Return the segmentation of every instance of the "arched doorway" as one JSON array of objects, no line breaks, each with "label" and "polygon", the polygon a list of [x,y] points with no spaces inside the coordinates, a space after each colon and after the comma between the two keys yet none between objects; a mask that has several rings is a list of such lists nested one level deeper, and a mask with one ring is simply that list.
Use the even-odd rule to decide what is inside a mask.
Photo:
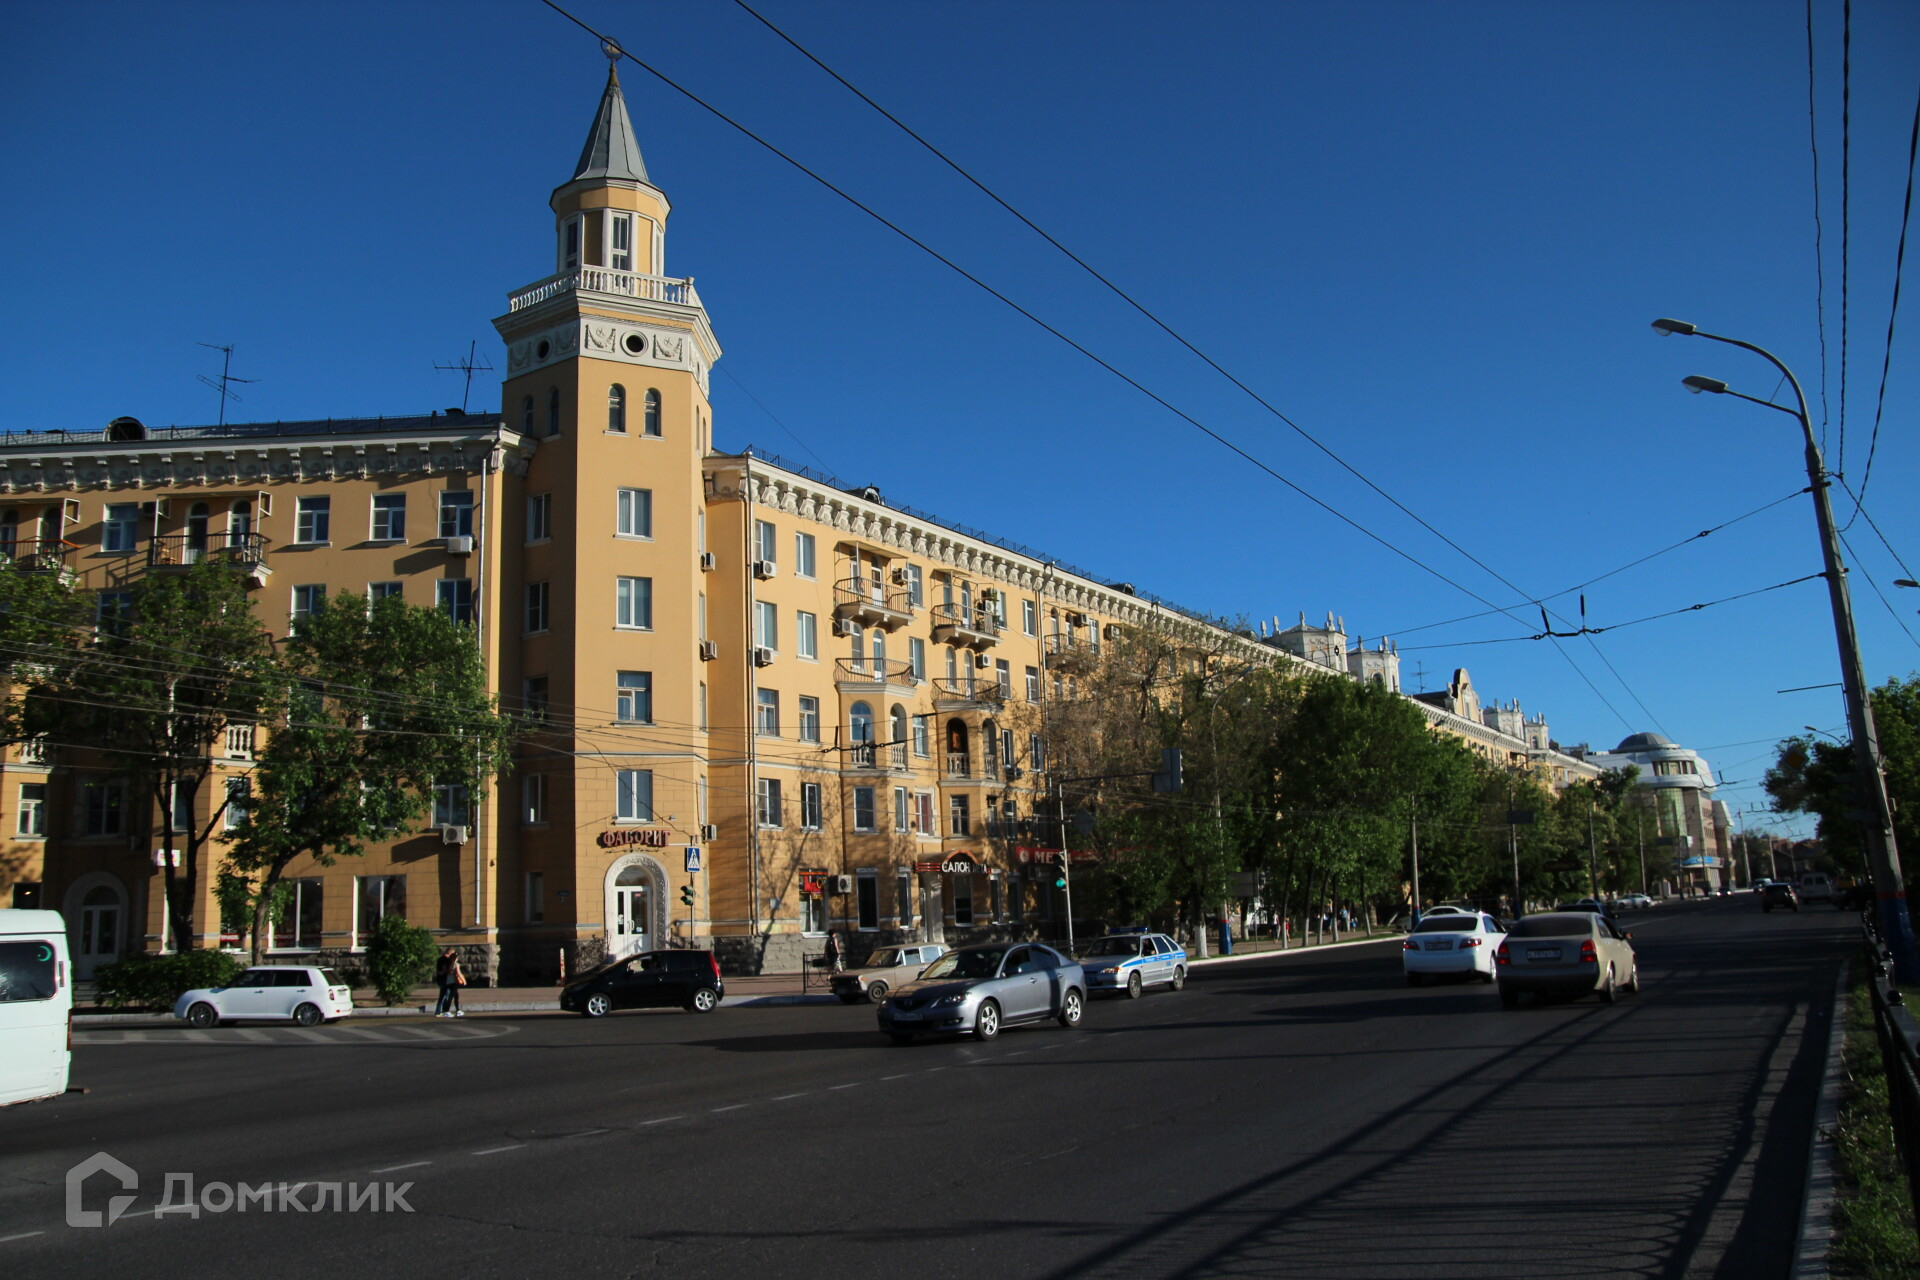
[{"label": "arched doorway", "polygon": [[192,505],[186,518],[186,534],[182,560],[185,564],[199,563],[207,553],[211,516],[209,505],[201,501]]},{"label": "arched doorway", "polygon": [[606,901],[607,957],[615,959],[664,946],[666,938],[667,884],[664,868],[648,855],[635,853],[622,856],[609,868],[606,879]]},{"label": "arched doorway", "polygon": [[950,776],[970,776],[969,736],[966,724],[959,718],[949,719],[946,729],[946,771]]},{"label": "arched doorway", "polygon": [[127,894],[118,880],[107,873],[93,872],[82,877],[67,891],[64,904],[76,980],[90,980],[98,967],[119,960],[123,948],[127,927]]}]

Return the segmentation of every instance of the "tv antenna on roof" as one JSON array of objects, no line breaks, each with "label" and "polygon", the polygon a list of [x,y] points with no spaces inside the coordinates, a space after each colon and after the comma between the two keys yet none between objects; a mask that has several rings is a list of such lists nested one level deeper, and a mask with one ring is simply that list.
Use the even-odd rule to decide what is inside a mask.
[{"label": "tv antenna on roof", "polygon": [[1427,692],[1424,673],[1424,663],[1417,660],[1416,665],[1415,679],[1418,692],[1422,693]]},{"label": "tv antenna on roof", "polygon": [[210,344],[202,342],[197,345],[222,352],[224,357],[222,373],[217,379],[203,375],[195,375],[199,381],[217,391],[220,397],[219,425],[224,426],[225,408],[229,399],[238,402],[242,398],[230,388],[232,383],[252,383],[259,380],[234,377],[230,373],[231,357],[235,347],[231,345]]},{"label": "tv antenna on roof", "polygon": [[481,362],[476,364],[474,358],[477,347],[477,341],[470,340],[470,350],[467,358],[463,361],[448,363],[436,363],[434,367],[438,370],[463,372],[465,376],[461,411],[464,415],[467,410],[473,371],[492,371],[493,367],[482,358]]}]

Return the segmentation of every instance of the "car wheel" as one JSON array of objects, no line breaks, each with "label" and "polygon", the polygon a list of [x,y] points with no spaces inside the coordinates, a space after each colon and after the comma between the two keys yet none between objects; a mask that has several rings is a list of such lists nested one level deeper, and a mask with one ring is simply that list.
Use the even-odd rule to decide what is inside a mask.
[{"label": "car wheel", "polygon": [[1187,973],[1185,967],[1181,966],[1176,968],[1174,975],[1170,983],[1170,989],[1174,991],[1181,991],[1185,984]]},{"label": "car wheel", "polygon": [[311,1027],[318,1024],[321,1020],[321,1013],[317,1006],[310,1003],[303,1003],[293,1011],[292,1020],[299,1027]]},{"label": "car wheel", "polygon": [[981,1006],[977,1014],[973,1034],[976,1039],[989,1042],[999,1034],[1001,1016],[999,1007],[994,1000],[986,1000]]},{"label": "car wheel", "polygon": [[1503,1009],[1510,1011],[1518,1008],[1520,1000],[1518,991],[1502,989],[1499,994],[1500,999]]},{"label": "car wheel", "polygon": [[1405,974],[1406,980],[1408,986],[1415,987],[1421,986],[1424,980],[1424,975],[1419,973],[1409,972]]},{"label": "car wheel", "polygon": [[612,1009],[610,997],[604,993],[593,993],[588,995],[582,1005],[581,1011],[583,1015],[592,1018],[598,1018],[606,1016]]},{"label": "car wheel", "polygon": [[191,1027],[203,1029],[218,1026],[220,1019],[217,1011],[212,1005],[205,1002],[197,1002],[188,1009],[186,1019]]},{"label": "car wheel", "polygon": [[866,987],[866,1000],[873,1004],[883,1003],[889,994],[889,985],[884,981],[873,981]]},{"label": "car wheel", "polygon": [[1492,984],[1496,982],[1497,976],[1495,969],[1492,963],[1490,962],[1488,969],[1479,975],[1483,983]]},{"label": "car wheel", "polygon": [[694,991],[686,1006],[688,1010],[697,1013],[709,1013],[717,1007],[719,1000],[717,993],[711,988],[701,987]]},{"label": "car wheel", "polygon": [[1068,1029],[1076,1029],[1082,1020],[1084,1009],[1084,1000],[1081,992],[1077,989],[1069,988],[1064,995],[1058,1018],[1060,1025]]},{"label": "car wheel", "polygon": [[1127,998],[1131,1000],[1137,1000],[1143,995],[1144,987],[1141,977],[1137,971],[1129,975],[1125,993]]},{"label": "car wheel", "polygon": [[1636,995],[1642,990],[1636,961],[1633,966],[1629,979],[1625,985],[1625,989],[1629,992]]},{"label": "car wheel", "polygon": [[1616,1001],[1617,995],[1614,977],[1612,969],[1610,965],[1604,979],[1598,990],[1599,999],[1602,1003],[1611,1004]]}]

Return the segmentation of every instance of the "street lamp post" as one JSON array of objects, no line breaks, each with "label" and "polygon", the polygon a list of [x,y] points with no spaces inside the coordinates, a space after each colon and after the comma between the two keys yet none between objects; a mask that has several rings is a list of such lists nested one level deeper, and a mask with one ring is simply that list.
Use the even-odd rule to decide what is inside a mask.
[{"label": "street lamp post", "polygon": [[1747,342],[1702,331],[1692,324],[1663,318],[1652,324],[1663,335],[1697,336],[1747,350],[1770,362],[1793,388],[1797,407],[1792,409],[1732,390],[1724,382],[1695,375],[1682,380],[1690,391],[1727,394],[1795,416],[1803,429],[1806,468],[1814,502],[1846,699],[1856,770],[1869,807],[1863,821],[1869,864],[1875,885],[1880,932],[1893,957],[1901,982],[1920,982],[1920,955],[1909,915],[1879,747],[1829,495],[1829,478],[1812,429],[1803,390],[1791,370],[1770,352]]}]

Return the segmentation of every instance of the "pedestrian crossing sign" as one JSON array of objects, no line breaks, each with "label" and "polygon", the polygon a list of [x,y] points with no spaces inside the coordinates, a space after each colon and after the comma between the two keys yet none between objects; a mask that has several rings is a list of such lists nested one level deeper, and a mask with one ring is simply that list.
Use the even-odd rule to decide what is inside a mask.
[{"label": "pedestrian crossing sign", "polygon": [[697,846],[686,846],[685,851],[685,873],[694,874],[702,871],[702,848]]}]

